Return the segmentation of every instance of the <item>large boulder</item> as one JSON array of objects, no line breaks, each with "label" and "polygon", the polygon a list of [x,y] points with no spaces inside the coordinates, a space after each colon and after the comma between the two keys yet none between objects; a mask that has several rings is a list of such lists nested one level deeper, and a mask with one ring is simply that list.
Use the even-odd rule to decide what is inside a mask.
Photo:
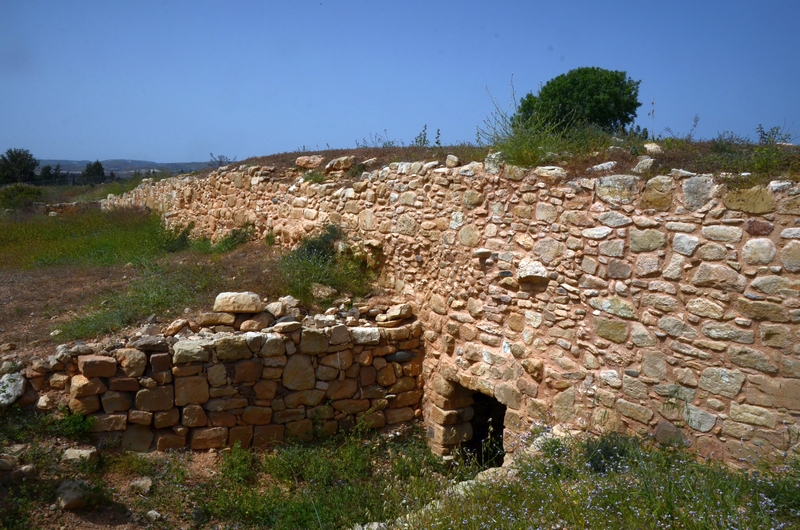
[{"label": "large boulder", "polygon": [[217,312],[242,313],[261,313],[264,309],[264,305],[257,293],[251,292],[223,292],[216,297],[213,310]]}]

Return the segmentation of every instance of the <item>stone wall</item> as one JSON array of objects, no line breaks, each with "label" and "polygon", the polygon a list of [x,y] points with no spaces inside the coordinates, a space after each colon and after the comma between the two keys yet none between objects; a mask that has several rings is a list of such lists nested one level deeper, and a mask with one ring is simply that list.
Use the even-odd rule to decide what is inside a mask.
[{"label": "stone wall", "polygon": [[424,410],[432,449],[444,455],[471,434],[472,396],[478,391],[506,405],[505,441],[511,451],[515,433],[523,437],[533,422],[544,421],[577,430],[604,431],[623,429],[654,435],[663,442],[689,443],[703,455],[736,459],[799,451],[800,377],[800,188],[792,182],[774,182],[768,187],[728,192],[720,176],[697,175],[676,169],[651,179],[623,174],[597,177],[569,176],[560,167],[521,168],[501,165],[495,155],[482,164],[397,163],[365,173],[351,182],[334,170],[328,184],[303,183],[300,168],[278,175],[273,167],[224,167],[205,178],[179,178],[145,184],[122,197],[109,197],[104,207],[147,206],[157,209],[173,227],[195,222],[195,232],[216,236],[251,222],[259,238],[272,233],[277,243],[287,247],[329,222],[346,228],[353,246],[380,251],[382,262],[380,284],[413,307],[424,331]]},{"label": "stone wall", "polygon": [[188,447],[195,449],[221,448],[239,442],[245,447],[260,447],[285,440],[309,441],[319,434],[329,435],[362,419],[371,429],[420,417],[422,357],[420,349],[421,324],[413,318],[409,305],[390,306],[377,324],[342,311],[297,321],[291,298],[265,305],[256,293],[222,293],[217,299],[214,312],[203,314],[197,322],[175,321],[160,334],[154,326],[122,343],[61,345],[53,357],[33,361],[24,374],[39,394],[38,407],[43,411],[64,403],[73,412],[95,417],[91,430],[104,436],[119,436],[124,449],[141,451]]}]

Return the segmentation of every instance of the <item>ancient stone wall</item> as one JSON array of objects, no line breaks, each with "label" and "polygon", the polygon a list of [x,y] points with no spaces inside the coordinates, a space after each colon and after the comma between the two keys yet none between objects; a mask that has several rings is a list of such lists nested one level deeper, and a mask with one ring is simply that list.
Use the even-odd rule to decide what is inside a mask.
[{"label": "ancient stone wall", "polygon": [[689,443],[703,455],[736,459],[798,451],[800,400],[800,188],[792,182],[774,182],[768,187],[728,192],[720,177],[674,170],[651,179],[623,174],[597,177],[569,176],[557,167],[526,169],[501,165],[494,156],[484,163],[442,168],[438,162],[397,163],[375,169],[350,182],[334,171],[329,184],[304,183],[299,169],[278,176],[272,167],[225,167],[206,178],[178,178],[143,185],[122,197],[110,197],[104,207],[147,206],[157,209],[174,227],[194,221],[196,232],[214,236],[251,222],[259,238],[271,233],[278,244],[288,247],[328,222],[346,227],[352,244],[370,252],[378,249],[383,263],[380,284],[414,307],[424,336],[424,413],[432,449],[444,454],[471,435],[472,401],[475,392],[491,396],[507,407],[504,425],[507,449],[513,449],[513,434],[523,435],[537,420],[578,430],[604,431],[620,429],[655,435],[660,441]]},{"label": "ancient stone wall", "polygon": [[[371,429],[407,421],[420,415],[422,356],[420,349],[421,324],[413,318],[409,305],[390,306],[377,324],[335,312],[300,321],[292,314],[292,300],[264,304],[255,293],[222,293],[217,299],[214,312],[203,314],[197,322],[177,320],[160,333],[154,328],[120,343],[63,345],[50,358],[35,360],[24,373],[39,395],[38,408],[43,411],[64,403],[71,411],[95,418],[91,430],[103,436],[119,436],[122,448],[141,451],[188,447],[195,449],[219,448],[240,442],[243,447],[261,447],[286,440],[310,441],[317,435],[330,435],[361,420]],[[341,321],[349,319],[363,325],[349,326]]]}]

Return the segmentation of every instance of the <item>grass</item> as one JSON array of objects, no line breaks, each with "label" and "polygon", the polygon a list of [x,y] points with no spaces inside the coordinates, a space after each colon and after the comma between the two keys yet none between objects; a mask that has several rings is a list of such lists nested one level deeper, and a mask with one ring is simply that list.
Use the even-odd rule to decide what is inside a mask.
[{"label": "grass", "polygon": [[345,241],[345,234],[338,226],[328,225],[319,233],[302,241],[297,248],[281,256],[278,262],[278,269],[289,293],[300,301],[306,307],[328,304],[331,300],[315,300],[312,294],[312,284],[321,284],[356,297],[360,297],[369,294],[374,274],[367,268],[366,263],[341,246]]},{"label": "grass", "polygon": [[138,267],[138,275],[130,282],[125,291],[113,293],[97,307],[58,326],[59,333],[54,338],[59,341],[65,341],[96,336],[117,331],[142,319],[151,314],[173,315],[176,309],[192,305],[198,305],[216,289],[216,277],[214,264],[193,263],[169,267],[148,261]]},{"label": "grass", "polygon": [[391,520],[411,510],[419,509],[436,497],[437,493],[454,480],[472,476],[478,469],[472,468],[466,472],[449,466],[428,451],[421,432],[415,431],[390,440],[376,434],[365,435],[360,432],[337,436],[312,445],[288,445],[260,457],[237,447],[224,457],[219,477],[199,488],[194,497],[197,508],[211,520],[249,527],[266,527],[274,529],[321,528],[345,528],[372,521]]},{"label": "grass", "polygon": [[[87,480],[103,501],[141,515],[152,509],[166,515],[165,527],[201,527],[293,529],[302,528],[345,528],[374,521],[387,522],[392,529],[396,519],[403,516],[407,529],[485,529],[572,528],[595,529],[660,528],[716,529],[796,528],[800,510],[800,462],[795,458],[742,471],[714,461],[703,461],[684,449],[655,447],[649,440],[615,434],[585,440],[548,438],[536,456],[518,456],[512,476],[476,482],[461,496],[447,489],[457,483],[474,478],[480,469],[458,458],[449,464],[428,451],[422,429],[410,427],[389,435],[358,429],[310,444],[281,445],[270,451],[256,452],[236,446],[221,453],[218,463],[192,469],[192,452],[141,455],[106,448],[97,462],[63,465],[48,436],[73,436],[72,427],[32,412],[12,408],[0,413],[0,444],[23,442],[30,444],[20,462],[36,465],[37,477],[22,483],[0,483],[0,528],[14,529],[36,527],[36,514],[45,512],[61,479],[72,478]],[[151,477],[154,490],[148,495],[127,495],[113,485],[139,477]],[[435,499],[438,503],[434,509],[426,508]]]},{"label": "grass", "polygon": [[764,467],[758,472],[735,470],[717,462],[698,461],[692,454],[681,450],[656,448],[637,438],[612,436],[583,442],[552,439],[545,444],[540,455],[519,458],[517,475],[512,480],[484,483],[473,489],[467,499],[445,497],[437,511],[420,515],[413,527],[421,529],[449,529],[456,523],[459,528],[472,529],[497,528],[514,529],[543,528],[582,528],[586,529],[627,528],[746,528],[751,529],[796,527],[800,497],[800,464],[794,459],[785,466]]},{"label": "grass", "polygon": [[[0,410],[0,448],[13,444],[28,444],[28,449],[19,461],[21,465],[34,465],[37,474],[20,482],[9,481],[0,483],[0,529],[21,529],[34,527],[31,523],[31,512],[44,507],[41,503],[52,499],[61,480],[70,478],[71,471],[59,466],[59,456],[52,451],[52,439],[58,438],[87,443],[89,439],[89,432],[93,419],[61,411],[58,415],[39,413],[14,405]],[[101,488],[97,488],[97,493],[102,493]]]},{"label": "grass", "polygon": [[168,245],[174,240],[173,235],[163,229],[158,216],[139,210],[116,210],[111,212],[86,211],[73,215],[55,217],[37,216],[23,216],[0,221],[0,269],[16,269],[45,266],[76,265],[105,266],[126,262],[140,263],[166,253]]}]

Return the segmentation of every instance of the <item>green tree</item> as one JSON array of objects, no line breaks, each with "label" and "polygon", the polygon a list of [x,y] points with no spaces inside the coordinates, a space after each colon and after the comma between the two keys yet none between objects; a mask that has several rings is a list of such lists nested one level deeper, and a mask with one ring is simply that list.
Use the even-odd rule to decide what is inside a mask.
[{"label": "green tree", "polygon": [[97,160],[93,163],[88,163],[81,175],[86,183],[92,184],[104,182],[106,178],[105,170],[102,164]]},{"label": "green tree", "polygon": [[598,67],[581,67],[560,75],[547,82],[540,90],[538,94],[528,93],[521,101],[515,117],[517,123],[525,125],[535,116],[551,124],[564,128],[576,125],[592,124],[612,132],[624,130],[626,126],[632,123],[641,104],[638,99],[638,94],[640,81],[634,81],[627,76],[626,72],[606,70]]},{"label": "green tree", "polygon": [[35,171],[40,162],[27,150],[23,149],[10,148],[2,155],[0,155],[0,185],[21,182],[25,182],[35,180],[36,176]]}]

